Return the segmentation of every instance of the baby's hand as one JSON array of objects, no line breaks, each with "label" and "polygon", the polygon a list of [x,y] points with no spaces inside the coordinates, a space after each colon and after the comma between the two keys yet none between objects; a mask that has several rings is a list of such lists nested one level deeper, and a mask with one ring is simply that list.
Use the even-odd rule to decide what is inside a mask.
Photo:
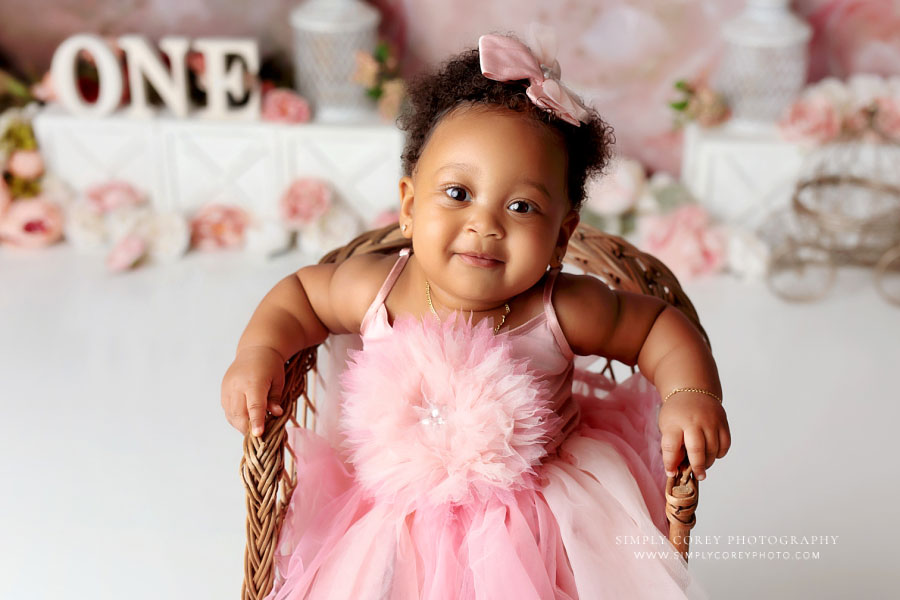
[{"label": "baby's hand", "polygon": [[673,476],[684,455],[683,448],[685,448],[695,477],[699,480],[705,479],[705,471],[712,466],[716,458],[722,458],[729,450],[731,443],[730,431],[725,410],[717,399],[702,393],[692,392],[679,392],[666,401],[660,409],[658,422],[661,434],[663,462],[667,475]]},{"label": "baby's hand", "polygon": [[278,417],[283,413],[280,404],[285,379],[284,365],[285,361],[276,350],[263,346],[254,346],[242,349],[226,372],[221,385],[221,402],[228,421],[245,436],[248,430],[248,422],[252,427],[253,435],[259,436],[263,433],[267,409]]}]

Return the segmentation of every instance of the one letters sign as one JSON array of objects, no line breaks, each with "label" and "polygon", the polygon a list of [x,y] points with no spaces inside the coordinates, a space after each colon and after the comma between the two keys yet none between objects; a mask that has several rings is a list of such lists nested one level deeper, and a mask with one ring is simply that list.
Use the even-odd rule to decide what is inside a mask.
[{"label": "one letters sign", "polygon": [[[258,44],[252,39],[199,38],[190,43],[186,37],[165,37],[158,43],[169,59],[170,67],[166,66],[159,53],[155,51],[144,37],[137,35],[123,35],[117,41],[126,58],[131,101],[127,111],[131,116],[151,117],[155,113],[148,102],[147,82],[153,87],[169,110],[178,117],[188,116],[189,96],[186,57],[190,48],[203,54],[206,72],[206,105],[195,116],[211,118],[257,119],[260,111],[260,88],[256,76],[259,70]],[[90,34],[77,34],[67,39],[57,48],[52,59],[51,76],[58,99],[73,115],[108,116],[119,107],[124,84],[118,59],[102,37]],[[86,103],[79,93],[75,73],[77,57],[83,49],[94,57],[99,79],[99,93],[95,103]],[[238,107],[229,107],[228,96],[241,99],[249,92],[249,101]],[[228,62],[229,56],[237,56],[241,59]],[[254,82],[247,90],[247,80]]]}]

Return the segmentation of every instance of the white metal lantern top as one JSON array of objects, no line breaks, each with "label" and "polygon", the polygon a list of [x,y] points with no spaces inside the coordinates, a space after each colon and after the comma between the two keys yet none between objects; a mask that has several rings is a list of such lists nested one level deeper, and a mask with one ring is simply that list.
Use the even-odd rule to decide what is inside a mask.
[{"label": "white metal lantern top", "polygon": [[377,27],[380,17],[378,10],[373,7],[358,0],[310,0],[295,8],[290,14],[290,23],[296,29],[326,33],[353,32]]},{"label": "white metal lantern top", "polygon": [[807,43],[812,34],[812,29],[807,23],[790,13],[790,0],[748,0],[745,10],[735,19],[725,24],[723,28],[723,37],[730,42],[746,46],[786,46]]}]

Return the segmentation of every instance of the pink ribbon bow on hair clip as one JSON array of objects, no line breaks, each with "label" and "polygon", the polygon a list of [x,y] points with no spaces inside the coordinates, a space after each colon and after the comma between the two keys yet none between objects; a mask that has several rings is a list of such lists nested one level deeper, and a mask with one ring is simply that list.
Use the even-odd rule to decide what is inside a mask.
[{"label": "pink ribbon bow on hair clip", "polygon": [[554,59],[555,45],[548,29],[543,28],[537,31],[532,27],[532,37],[536,40],[534,44],[537,49],[537,57],[526,45],[512,38],[494,34],[487,34],[480,37],[478,43],[481,71],[485,77],[498,81],[511,81],[527,79],[531,82],[525,93],[533,103],[541,108],[552,112],[572,125],[580,126],[580,122],[588,122],[590,115],[576,95],[559,82],[561,71],[558,61]]}]

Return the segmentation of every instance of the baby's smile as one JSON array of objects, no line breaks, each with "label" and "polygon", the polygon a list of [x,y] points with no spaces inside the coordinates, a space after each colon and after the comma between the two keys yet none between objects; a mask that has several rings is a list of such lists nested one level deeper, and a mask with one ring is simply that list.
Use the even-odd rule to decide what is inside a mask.
[{"label": "baby's smile", "polygon": [[457,253],[456,256],[460,258],[465,263],[473,267],[493,269],[503,264],[503,261],[469,253]]}]

